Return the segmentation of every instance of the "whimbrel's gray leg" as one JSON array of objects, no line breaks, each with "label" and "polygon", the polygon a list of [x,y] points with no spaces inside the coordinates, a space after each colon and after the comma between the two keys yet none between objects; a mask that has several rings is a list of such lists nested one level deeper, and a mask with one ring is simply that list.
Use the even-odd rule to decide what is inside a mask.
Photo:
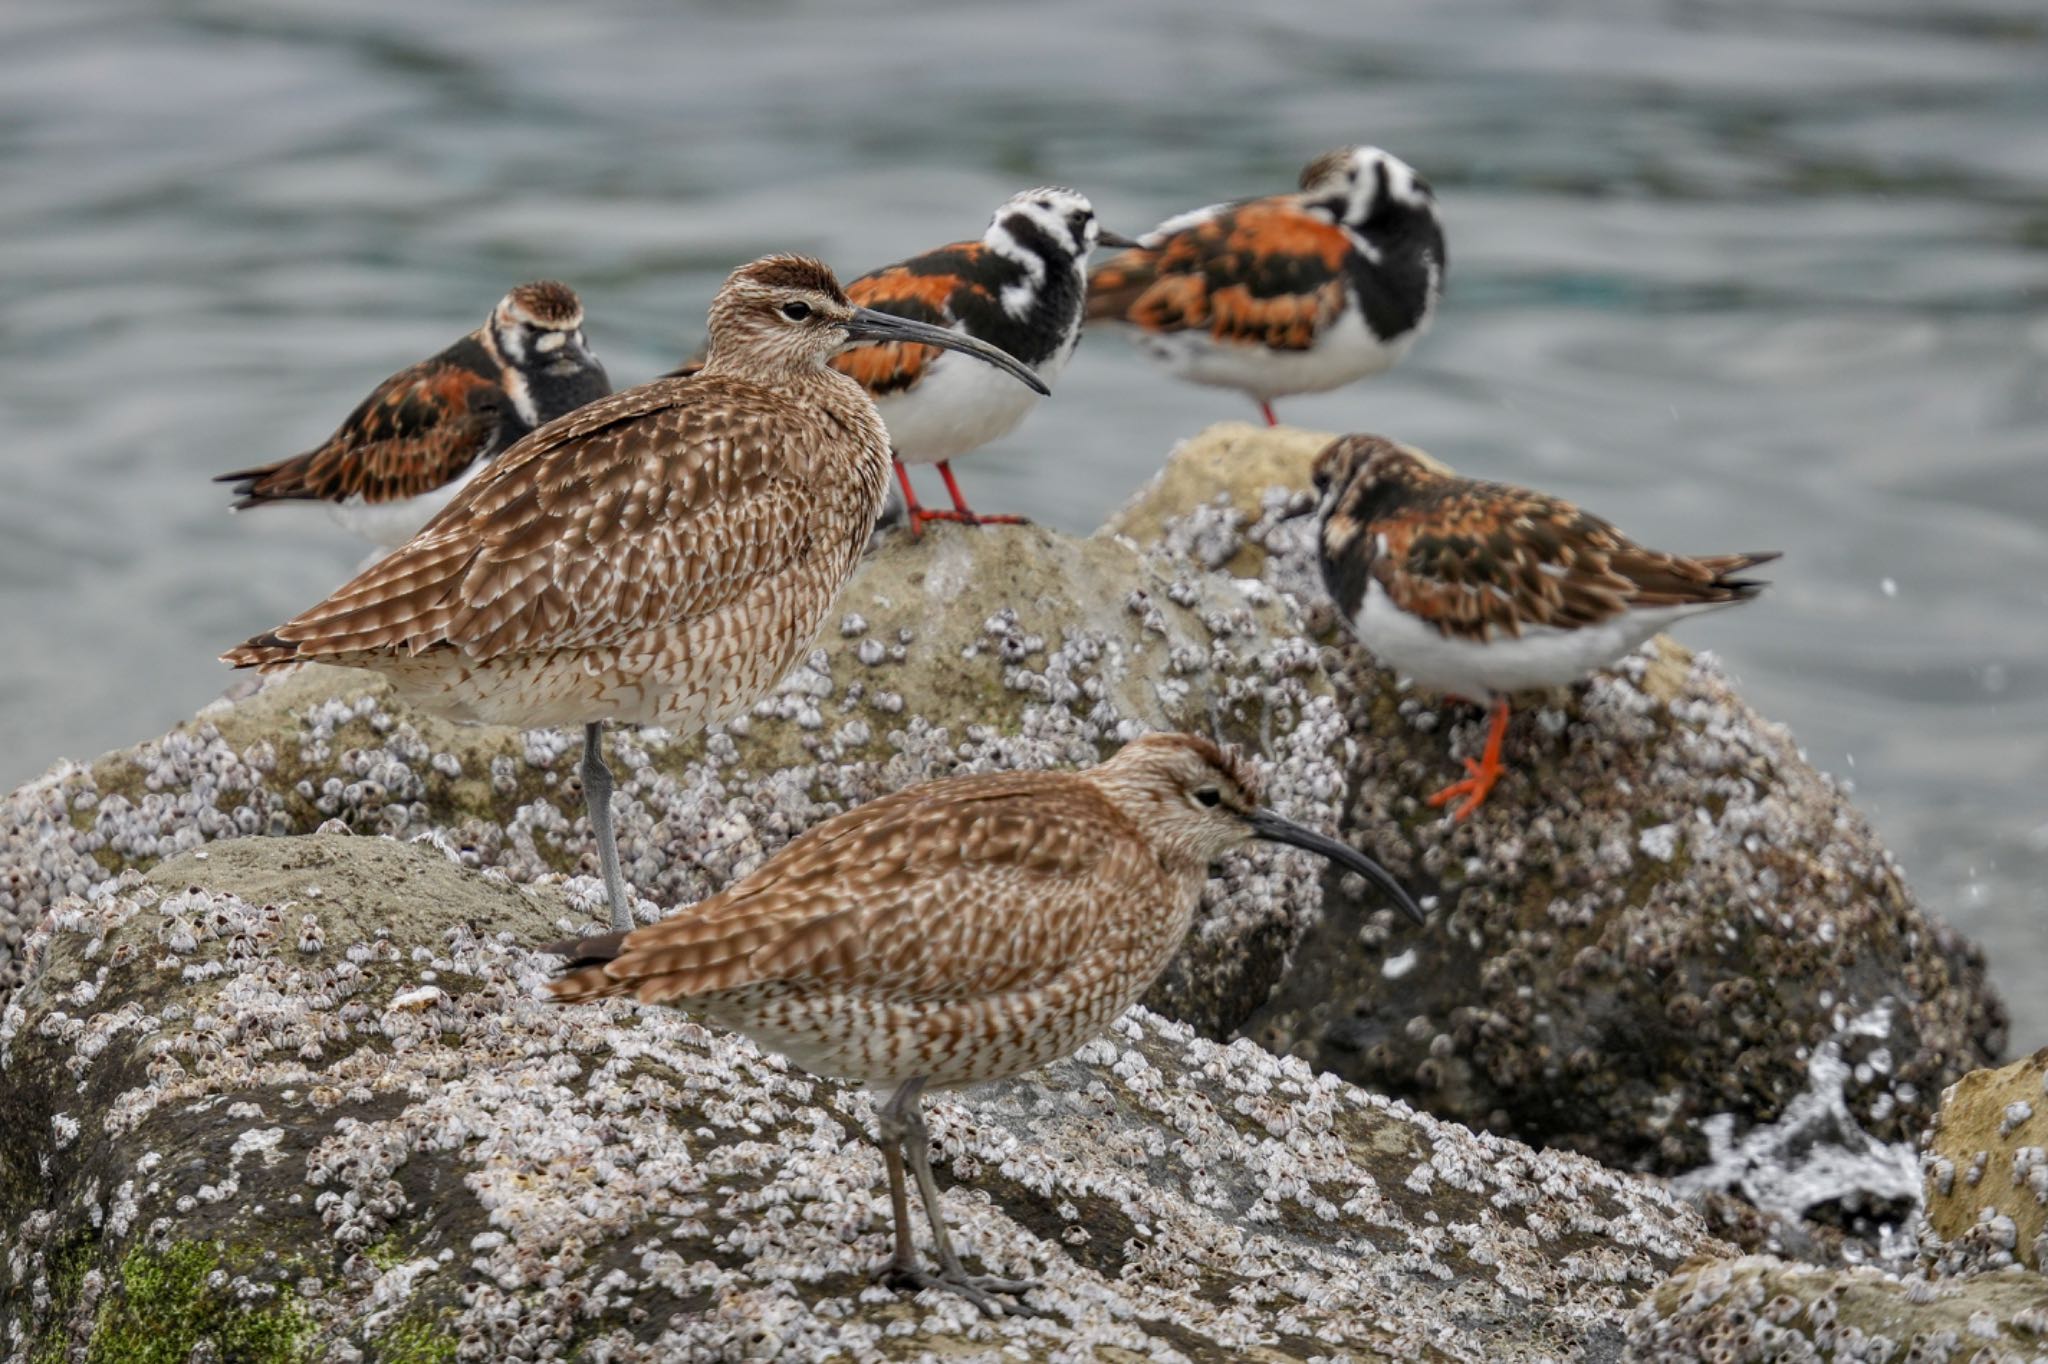
[{"label": "whimbrel's gray leg", "polygon": [[601,723],[592,723],[585,726],[585,745],[580,771],[585,793],[589,821],[598,845],[600,866],[609,902],[611,927],[614,932],[629,932],[635,925],[624,885],[611,819],[611,797],[614,784],[612,775],[603,758],[603,727]]},{"label": "whimbrel's gray leg", "polygon": [[[892,1097],[883,1114],[882,1130],[899,1129],[901,1149],[917,1182],[933,1234],[941,1270],[935,1275],[913,1266],[906,1271],[896,1269],[896,1259],[888,1265],[890,1282],[909,1287],[939,1286],[963,1295],[989,1316],[1038,1314],[1026,1304],[1001,1302],[992,1294],[1021,1294],[1039,1286],[1035,1282],[967,1274],[952,1246],[928,1158],[930,1135],[917,1106],[925,1081],[920,1077],[905,1083]],[[901,1230],[906,1209],[899,1204],[898,1256],[903,1257],[909,1239]]]},{"label": "whimbrel's gray leg", "polygon": [[920,1276],[911,1228],[902,1147],[907,1128],[901,1116],[906,1097],[922,1086],[922,1079],[914,1079],[900,1086],[884,1108],[877,1121],[877,1138],[884,1157],[890,1188],[895,1245],[892,1257],[875,1271],[875,1279],[895,1283]]}]

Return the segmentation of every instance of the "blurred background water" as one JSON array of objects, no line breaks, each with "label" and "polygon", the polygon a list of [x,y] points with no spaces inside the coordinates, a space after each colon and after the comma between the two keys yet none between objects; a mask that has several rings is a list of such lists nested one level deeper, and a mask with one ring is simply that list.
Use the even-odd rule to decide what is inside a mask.
[{"label": "blurred background water", "polygon": [[[731,265],[773,248],[813,251],[850,273],[980,230],[995,202],[1037,182],[1080,186],[1123,232],[1213,199],[1286,190],[1309,155],[1341,142],[1378,141],[1419,167],[1437,186],[1450,242],[1449,292],[1436,329],[1392,375],[1334,394],[1279,403],[1285,421],[1393,433],[1477,474],[1529,482],[1582,501],[1651,543],[1695,551],[1783,548],[1764,603],[1689,626],[1684,638],[1722,653],[1762,711],[1791,725],[1815,763],[1849,780],[1925,899],[1985,945],[2015,1018],[2015,1050],[2048,1044],[2048,18],[2038,0],[1779,0],[1527,5],[1508,0],[1041,3],[1037,5],[316,0],[278,4],[9,0],[0,15],[0,785],[161,732],[227,685],[216,650],[305,607],[346,576],[362,547],[315,516],[230,516],[209,476],[316,444],[378,379],[474,327],[510,283],[555,274],[584,293],[593,343],[619,384],[644,381],[695,346],[710,293]],[[1017,434],[960,466],[974,504],[1085,532],[1155,468],[1174,438],[1253,411],[1239,396],[1172,385],[1106,335],[1089,341],[1056,394]]]}]

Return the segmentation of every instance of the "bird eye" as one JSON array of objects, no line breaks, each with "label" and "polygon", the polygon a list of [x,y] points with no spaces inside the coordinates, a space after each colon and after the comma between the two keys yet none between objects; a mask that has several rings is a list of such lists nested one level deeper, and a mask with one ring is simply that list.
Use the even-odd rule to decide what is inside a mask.
[{"label": "bird eye", "polygon": [[784,317],[792,321],[803,321],[811,315],[812,309],[808,304],[801,301],[792,301],[782,306],[781,311]]},{"label": "bird eye", "polygon": [[1217,807],[1221,802],[1222,798],[1219,790],[1212,787],[1198,790],[1195,794],[1196,800],[1205,807],[1212,808]]}]

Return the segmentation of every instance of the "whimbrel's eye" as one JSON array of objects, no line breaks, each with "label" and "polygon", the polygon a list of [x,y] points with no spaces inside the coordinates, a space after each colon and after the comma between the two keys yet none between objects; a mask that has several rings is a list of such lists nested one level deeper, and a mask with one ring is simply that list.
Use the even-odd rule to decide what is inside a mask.
[{"label": "whimbrel's eye", "polygon": [[1205,807],[1213,808],[1219,805],[1222,799],[1220,791],[1215,788],[1202,788],[1195,793],[1196,800]]},{"label": "whimbrel's eye", "polygon": [[812,310],[809,305],[801,301],[794,301],[784,304],[780,312],[788,319],[792,321],[801,321],[807,319],[811,314]]}]

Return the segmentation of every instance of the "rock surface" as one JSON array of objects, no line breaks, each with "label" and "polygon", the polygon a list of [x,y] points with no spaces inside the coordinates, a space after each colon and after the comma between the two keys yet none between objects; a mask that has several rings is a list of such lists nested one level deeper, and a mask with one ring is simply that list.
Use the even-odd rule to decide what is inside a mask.
[{"label": "rock surface", "polygon": [[[15,945],[0,1071],[0,1197],[16,1236],[0,1272],[14,1356],[90,1339],[108,1360],[132,1343],[203,1331],[231,1358],[324,1358],[435,1359],[450,1328],[475,1358],[807,1358],[829,1334],[879,1358],[993,1349],[1014,1338],[1025,1357],[1294,1358],[1329,1352],[1317,1336],[1400,1358],[1614,1357],[1624,1314],[1681,1258],[1730,1252],[1656,1186],[1416,1115],[1314,1072],[1326,1068],[1460,1122],[1737,1192],[1789,1228],[1823,1200],[1917,1184],[1906,1141],[1947,1082],[1998,1053],[2003,1019],[1974,951],[1920,911],[1868,827],[1706,660],[1660,641],[1587,689],[1524,709],[1508,741],[1517,770],[1470,825],[1452,826],[1419,804],[1479,742],[1477,720],[1395,687],[1320,608],[1304,520],[1287,520],[1321,436],[1226,426],[1187,444],[1103,536],[1081,541],[1032,528],[882,537],[805,666],[747,720],[700,739],[630,731],[612,738],[621,850],[645,918],[711,893],[838,809],[946,772],[1086,764],[1143,728],[1192,728],[1257,748],[1273,805],[1380,855],[1436,906],[1420,933],[1291,851],[1236,856],[1220,869],[1187,950],[1147,1003],[1193,1027],[1141,1014],[1070,1064],[936,1108],[945,1161],[955,1217],[992,1266],[1044,1274],[1058,1322],[980,1326],[957,1304],[864,1294],[858,1274],[881,1251],[867,1098],[817,1083],[675,1016],[552,1012],[525,997],[543,967],[524,950],[602,914],[569,733],[456,728],[409,710],[370,676],[311,667],[216,705],[163,739],[50,773],[0,805],[0,949]],[[323,828],[422,840],[260,839]],[[1886,1178],[1843,1182],[1843,1150]]]},{"label": "rock surface", "polygon": [[1756,1361],[1828,1360],[1874,1364],[1995,1364],[2048,1358],[2048,1281],[2032,1274],[1995,1274],[1955,1280],[1900,1279],[1869,1268],[1824,1269],[1759,1255],[1690,1266],[1646,1298],[1631,1317],[1627,1359],[1642,1364],[1746,1364]]},{"label": "rock surface", "polygon": [[1629,1306],[1687,1255],[1725,1253],[1687,1208],[1652,1184],[1434,1120],[1241,1042],[1223,1047],[1140,1010],[1074,1059],[1032,1076],[928,1104],[953,1229],[991,1271],[1042,1278],[1037,1318],[990,1323],[947,1294],[905,1299],[866,1283],[888,1240],[869,1096],[812,1079],[672,1010],[544,1005],[532,994],[551,962],[523,946],[588,917],[554,889],[524,890],[466,870],[427,843],[329,835],[216,843],[59,908],[27,942],[28,974],[0,1021],[9,1123],[0,1151],[0,1216],[14,1229],[0,1281],[16,1358],[110,1357],[140,1339],[181,1360],[203,1340],[235,1359],[698,1360],[926,1357],[1263,1360],[1357,1357],[1502,1360],[1614,1355]]},{"label": "rock surface", "polygon": [[[1806,763],[1788,734],[1747,708],[1713,660],[1659,639],[1586,687],[1520,707],[1505,745],[1512,771],[1473,819],[1459,825],[1421,803],[1483,745],[1484,719],[1476,710],[1399,688],[1322,605],[1308,606],[1304,628],[1328,645],[1326,662],[1356,741],[1344,827],[1437,906],[1424,933],[1389,937],[1375,907],[1330,894],[1273,998],[1243,1029],[1260,1042],[1442,1115],[1539,1144],[1582,1150],[1616,1166],[1679,1173],[1724,1153],[1755,1125],[1783,1117],[1809,1088],[1809,1061],[1831,1044],[1844,1063],[1848,1123],[1901,1149],[1927,1121],[1942,1086],[2003,1051],[2004,1014],[1985,978],[1981,953],[1919,907],[1882,843],[1832,782]],[[1313,517],[1285,521],[1277,514],[1301,499],[1321,436],[1221,426],[1177,449],[1163,474],[1112,522],[1210,562],[1246,566],[1306,604],[1323,601],[1312,556]]]},{"label": "rock surface", "polygon": [[1947,1244],[1942,1253],[1994,1266],[2015,1261],[2038,1271],[2048,1264],[2048,1048],[2001,1069],[1977,1071],[1963,1077],[1945,1092],[1922,1160],[1926,1178],[1925,1216],[1930,1229]]}]

